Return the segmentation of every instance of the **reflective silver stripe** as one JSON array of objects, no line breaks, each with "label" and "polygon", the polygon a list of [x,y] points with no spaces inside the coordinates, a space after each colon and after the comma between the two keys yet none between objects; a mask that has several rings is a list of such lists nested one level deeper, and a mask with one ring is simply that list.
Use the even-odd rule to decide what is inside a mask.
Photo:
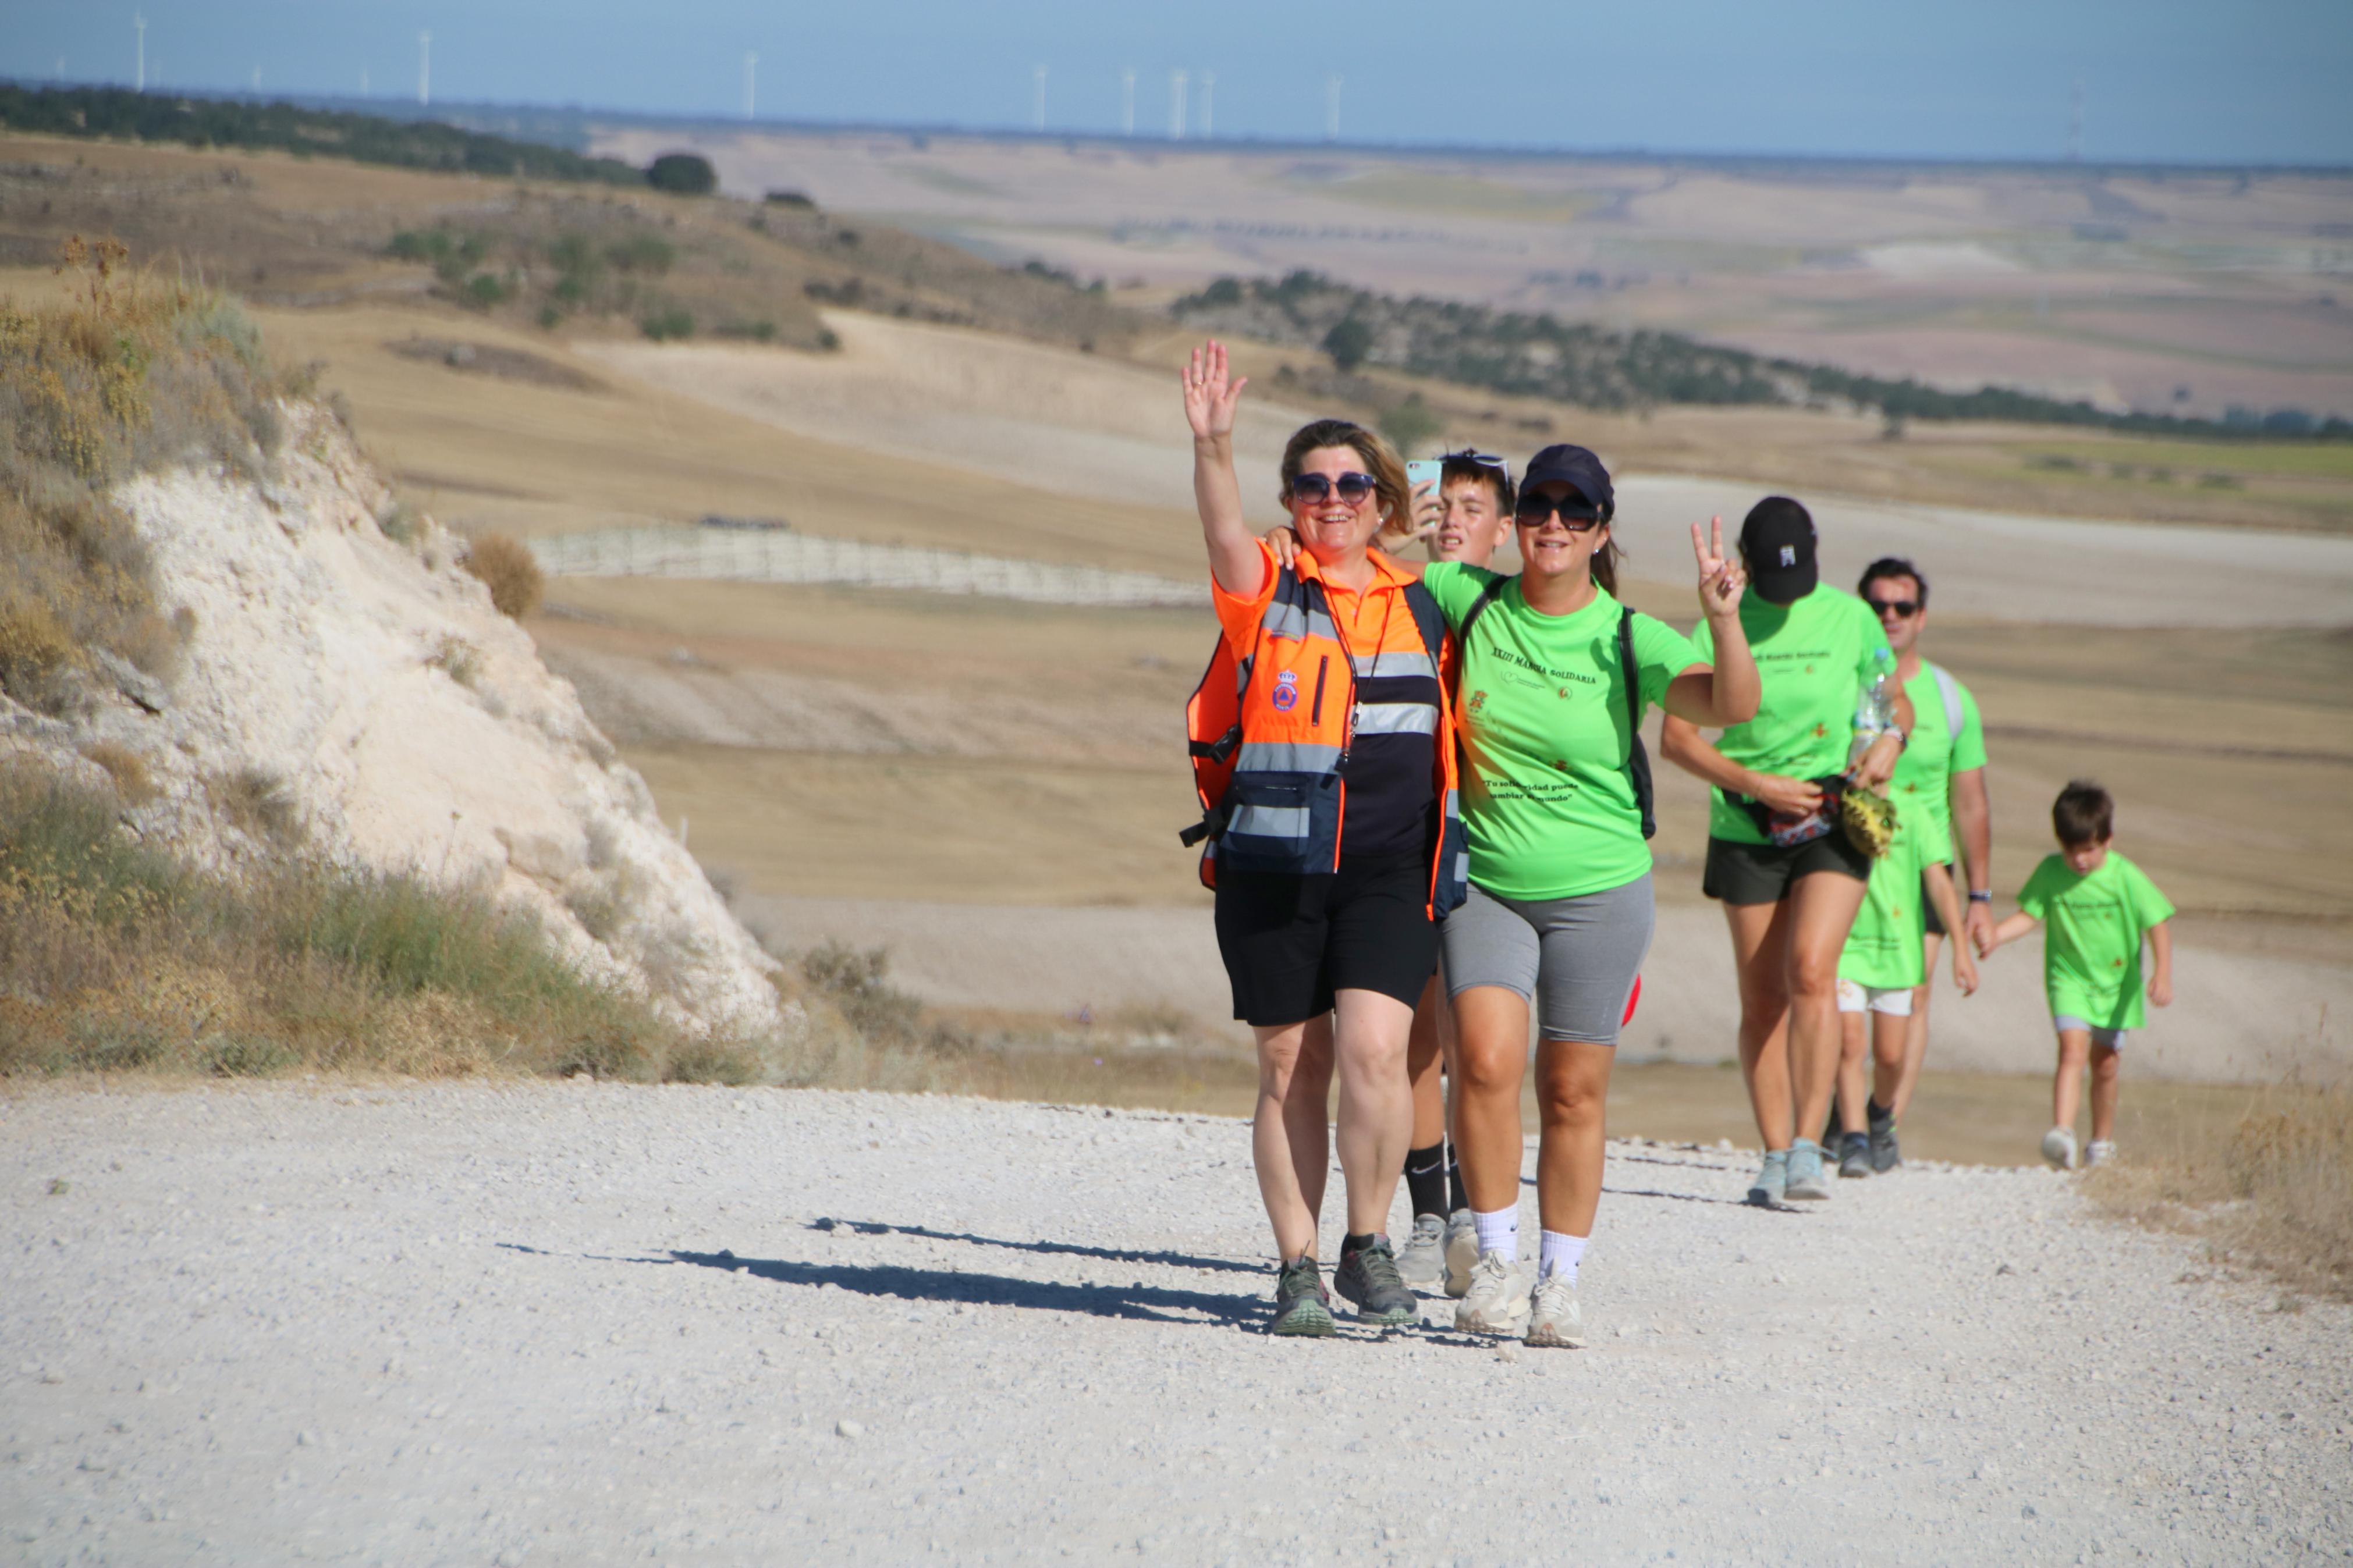
[{"label": "reflective silver stripe", "polygon": [[1460,815],[1459,792],[1457,788],[1450,786],[1444,792],[1443,812],[1446,816],[1452,817]]},{"label": "reflective silver stripe", "polygon": [[1357,677],[1420,677],[1435,679],[1439,673],[1436,662],[1425,650],[1385,651],[1375,656],[1353,655],[1353,666]]},{"label": "reflective silver stripe", "polygon": [[1338,641],[1335,626],[1326,614],[1277,599],[1271,602],[1261,616],[1261,626],[1269,637],[1281,639],[1302,640],[1312,636],[1333,641]]},{"label": "reflective silver stripe", "polygon": [[1439,710],[1435,704],[1417,703],[1361,704],[1356,710],[1356,731],[1360,735],[1422,733],[1434,734],[1439,723]]},{"label": "reflective silver stripe", "polygon": [[1466,884],[1469,880],[1470,858],[1467,848],[1458,855],[1454,874],[1457,880]]},{"label": "reflective silver stripe", "polygon": [[1238,773],[1263,772],[1322,774],[1335,771],[1342,752],[1339,747],[1312,742],[1245,742],[1240,746],[1235,764]]},{"label": "reflective silver stripe", "polygon": [[1247,689],[1254,663],[1254,656],[1240,658],[1237,662],[1237,690],[1238,696]]},{"label": "reflective silver stripe", "polygon": [[1305,839],[1309,833],[1309,810],[1304,807],[1278,807],[1246,804],[1233,814],[1227,829],[1228,834],[1282,838]]}]

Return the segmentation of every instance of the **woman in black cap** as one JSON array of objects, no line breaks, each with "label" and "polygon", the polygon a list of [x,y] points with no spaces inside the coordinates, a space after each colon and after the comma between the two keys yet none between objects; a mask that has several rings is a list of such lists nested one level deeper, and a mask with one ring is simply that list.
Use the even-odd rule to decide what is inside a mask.
[{"label": "woman in black cap", "polygon": [[[1714,786],[1704,891],[1725,904],[1738,970],[1741,1005],[1740,1056],[1766,1156],[1749,1202],[1827,1198],[1820,1145],[1795,1132],[1823,1125],[1834,1088],[1841,1034],[1835,1002],[1837,963],[1864,894],[1871,859],[1841,832],[1836,794],[1848,781],[1882,789],[1892,773],[1914,716],[1895,678],[1895,659],[1878,619],[1859,597],[1819,582],[1814,524],[1804,506],[1786,497],[1767,497],[1747,514],[1738,542],[1752,589],[1737,613],[1763,679],[1762,702],[1752,720],[1727,727],[1712,746],[1691,720],[1670,711],[1662,730],[1663,754]],[[1693,637],[1700,656],[1708,657],[1718,633],[1710,620]]]}]

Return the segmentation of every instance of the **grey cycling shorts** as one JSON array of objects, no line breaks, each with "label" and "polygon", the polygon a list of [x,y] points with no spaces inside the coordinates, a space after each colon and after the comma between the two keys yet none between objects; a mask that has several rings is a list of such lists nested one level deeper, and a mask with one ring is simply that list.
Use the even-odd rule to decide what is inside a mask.
[{"label": "grey cycling shorts", "polygon": [[1543,1038],[1609,1045],[1617,1043],[1630,992],[1652,938],[1655,915],[1651,878],[1648,873],[1634,881],[1590,895],[1553,900],[1522,901],[1495,897],[1472,884],[1467,902],[1447,916],[1440,930],[1449,997],[1474,987],[1495,984],[1514,991],[1535,1005]]}]

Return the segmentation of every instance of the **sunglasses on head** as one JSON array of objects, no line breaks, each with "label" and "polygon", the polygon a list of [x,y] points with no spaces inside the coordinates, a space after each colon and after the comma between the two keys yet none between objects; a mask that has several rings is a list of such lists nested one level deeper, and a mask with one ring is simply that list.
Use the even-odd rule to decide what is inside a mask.
[{"label": "sunglasses on head", "polygon": [[1335,491],[1342,500],[1352,505],[1360,503],[1377,491],[1377,483],[1372,475],[1353,471],[1340,474],[1335,480],[1321,473],[1303,473],[1293,478],[1289,488],[1292,499],[1320,505]]},{"label": "sunglasses on head", "polygon": [[1877,615],[1883,616],[1893,615],[1900,618],[1911,618],[1921,607],[1917,600],[1902,600],[1870,598],[1868,602]]},{"label": "sunglasses on head", "polygon": [[1441,462],[1466,462],[1502,471],[1507,471],[1508,466],[1504,458],[1467,449],[1444,454]]},{"label": "sunglasses on head", "polygon": [[1515,510],[1515,521],[1522,527],[1541,527],[1556,513],[1565,529],[1571,532],[1585,532],[1600,526],[1602,520],[1598,510],[1581,495],[1571,495],[1556,499],[1529,492],[1519,497]]}]

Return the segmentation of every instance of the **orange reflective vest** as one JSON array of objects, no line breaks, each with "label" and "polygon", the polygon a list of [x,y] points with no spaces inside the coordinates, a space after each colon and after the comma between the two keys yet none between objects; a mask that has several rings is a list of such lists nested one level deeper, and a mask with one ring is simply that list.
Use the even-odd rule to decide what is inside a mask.
[{"label": "orange reflective vest", "polygon": [[1187,710],[1189,748],[1203,817],[1179,836],[1186,845],[1202,844],[1200,879],[1214,889],[1218,870],[1302,875],[1335,872],[1338,868],[1350,752],[1373,737],[1419,734],[1431,736],[1440,826],[1432,858],[1430,911],[1436,920],[1467,898],[1467,844],[1460,816],[1451,700],[1440,673],[1447,630],[1436,600],[1418,581],[1402,588],[1417,635],[1417,648],[1353,650],[1333,616],[1313,558],[1302,554],[1295,568],[1281,568],[1249,654],[1237,658],[1231,639],[1222,634]]}]

